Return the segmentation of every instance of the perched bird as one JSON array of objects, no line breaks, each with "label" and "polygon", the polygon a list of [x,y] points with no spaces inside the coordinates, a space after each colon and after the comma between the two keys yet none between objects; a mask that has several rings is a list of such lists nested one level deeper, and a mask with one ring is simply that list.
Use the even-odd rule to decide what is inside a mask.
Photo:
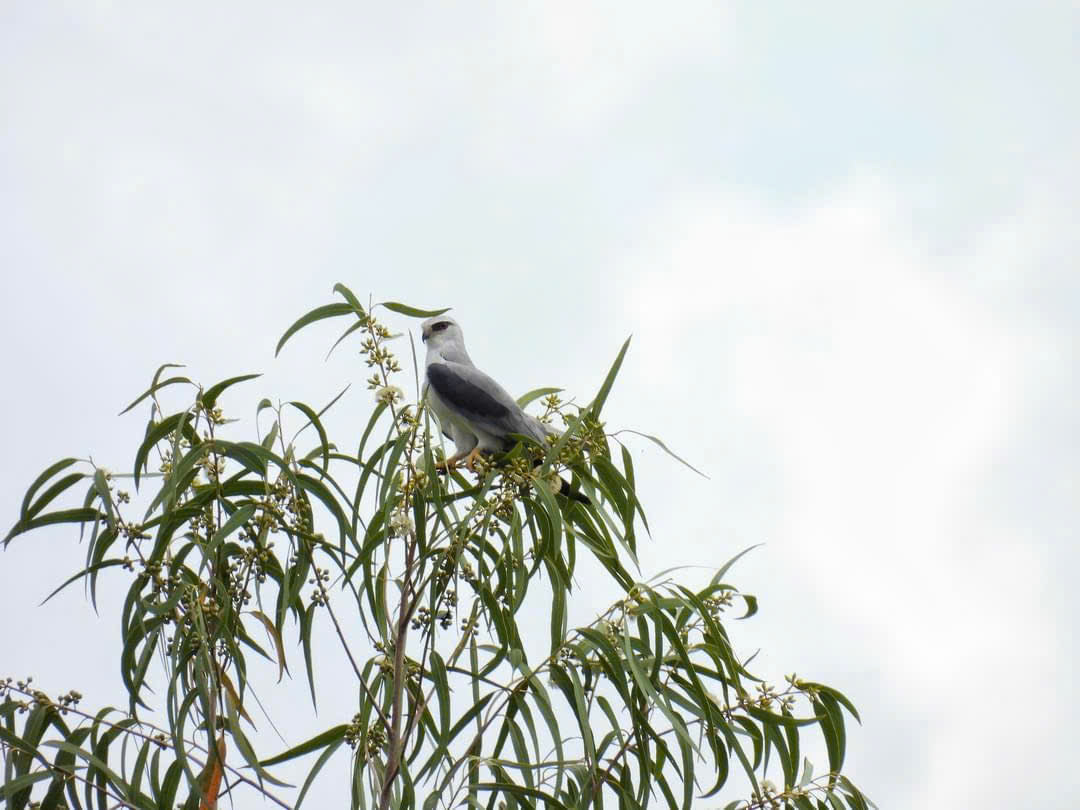
[{"label": "perched bird", "polygon": [[[514,445],[511,434],[525,435],[544,445],[548,435],[558,435],[558,431],[523,411],[512,396],[493,379],[474,365],[465,348],[461,327],[451,318],[441,315],[428,319],[421,324],[423,342],[427,345],[426,363],[426,399],[439,422],[443,434],[455,444],[455,453],[443,463],[449,470],[463,459],[471,471],[478,454],[504,452]],[[571,491],[567,481],[562,481],[560,492],[584,503],[590,502],[586,496]]]}]

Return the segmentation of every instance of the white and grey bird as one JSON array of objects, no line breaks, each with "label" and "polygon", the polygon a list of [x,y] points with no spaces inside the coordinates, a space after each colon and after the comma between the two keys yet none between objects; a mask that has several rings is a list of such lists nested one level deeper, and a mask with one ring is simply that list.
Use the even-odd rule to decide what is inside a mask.
[{"label": "white and grey bird", "polygon": [[[454,319],[440,314],[422,323],[422,341],[427,345],[426,364],[426,400],[438,420],[443,434],[455,443],[455,453],[446,460],[445,467],[452,467],[463,459],[471,470],[478,454],[504,452],[514,445],[511,434],[525,435],[543,444],[549,435],[558,435],[558,431],[523,411],[512,396],[492,378],[477,368],[466,351],[461,328]],[[585,503],[589,502],[585,496],[572,491],[564,480],[560,492]]]}]

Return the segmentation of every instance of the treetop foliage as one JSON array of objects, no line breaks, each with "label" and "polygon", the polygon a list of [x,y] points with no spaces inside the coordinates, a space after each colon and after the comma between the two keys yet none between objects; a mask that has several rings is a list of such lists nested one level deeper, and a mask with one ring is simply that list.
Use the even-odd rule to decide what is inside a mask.
[{"label": "treetop foliage", "polygon": [[[758,601],[730,583],[729,572],[741,553],[722,565],[704,587],[690,588],[672,570],[644,582],[637,572],[639,529],[649,530],[630,451],[601,419],[630,342],[622,346],[593,399],[584,407],[563,400],[558,389],[541,387],[519,398],[563,432],[544,446],[524,439],[508,453],[483,461],[475,474],[441,468],[442,440],[421,403],[408,403],[396,379],[404,372],[384,312],[410,319],[440,314],[392,302],[365,306],[341,283],[337,300],[308,312],[285,331],[275,349],[279,354],[295,333],[322,320],[343,319],[347,326],[330,348],[349,342],[360,349],[375,399],[360,435],[331,437],[323,419],[346,392],[319,409],[298,401],[258,403],[254,431],[224,414],[222,395],[259,375],[244,374],[204,387],[166,363],[125,411],[149,409],[128,473],[69,457],[50,465],[31,484],[4,545],[46,525],[70,525],[86,547],[80,570],[52,593],[82,581],[96,610],[98,587],[127,588],[119,618],[119,674],[128,698],[126,707],[86,710],[77,690],[52,698],[27,680],[0,680],[0,737],[8,808],[211,808],[246,793],[282,807],[301,807],[331,758],[347,757],[349,778],[339,789],[353,808],[618,808],[724,806],[728,808],[866,808],[869,802],[844,774],[847,717],[859,718],[852,703],[836,689],[791,675],[777,688],[753,674],[728,637],[727,623],[754,615]],[[313,644],[319,624],[328,627],[351,674],[356,706],[309,739],[281,750],[267,750],[254,718],[254,668],[303,681],[314,711],[321,695]],[[579,570],[608,578],[622,595],[595,619],[575,627],[568,610]],[[301,784],[286,785],[274,767],[301,758],[307,767]],[[826,759],[817,776],[804,750],[822,742]],[[588,505],[559,495],[560,477],[588,496]],[[537,615],[545,618],[547,638],[536,638]],[[273,717],[276,692],[259,700]],[[299,654],[303,674],[288,665]]]}]

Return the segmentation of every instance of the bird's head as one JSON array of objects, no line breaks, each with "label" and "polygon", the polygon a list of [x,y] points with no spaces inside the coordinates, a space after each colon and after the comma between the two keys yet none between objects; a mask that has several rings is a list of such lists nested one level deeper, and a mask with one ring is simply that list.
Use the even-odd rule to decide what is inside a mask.
[{"label": "bird's head", "polygon": [[424,321],[421,326],[423,342],[428,345],[429,349],[450,343],[463,345],[463,335],[460,327],[454,319],[444,315],[439,315]]}]

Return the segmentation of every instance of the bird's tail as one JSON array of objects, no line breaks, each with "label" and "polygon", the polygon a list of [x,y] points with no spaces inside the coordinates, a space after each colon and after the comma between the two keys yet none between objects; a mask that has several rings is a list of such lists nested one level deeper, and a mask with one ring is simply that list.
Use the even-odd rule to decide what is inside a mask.
[{"label": "bird's tail", "polygon": [[571,489],[571,484],[564,479],[560,479],[561,484],[559,494],[576,501],[585,505],[591,505],[591,500],[584,494],[578,491]]},{"label": "bird's tail", "polygon": [[[576,501],[585,505],[591,505],[591,500],[584,494],[576,490],[572,489],[571,484],[566,479],[559,477],[560,486],[558,492],[561,495]],[[533,461],[533,468],[540,466],[543,462],[539,459],[537,459]]]},{"label": "bird's tail", "polygon": [[[530,414],[525,414],[533,435],[542,445],[547,436],[560,436],[562,432],[553,426],[545,423]],[[572,489],[570,483],[560,477],[560,485],[559,494],[586,505],[591,505],[591,500],[584,494]],[[541,462],[537,460],[533,465],[538,467]]]}]

